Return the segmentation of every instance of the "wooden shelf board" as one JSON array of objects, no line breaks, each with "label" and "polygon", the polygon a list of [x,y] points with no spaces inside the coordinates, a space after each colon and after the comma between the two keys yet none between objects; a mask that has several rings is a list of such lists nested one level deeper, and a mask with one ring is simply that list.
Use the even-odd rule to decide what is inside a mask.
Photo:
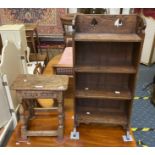
[{"label": "wooden shelf board", "polygon": [[79,33],[75,34],[75,38],[74,36],[75,41],[101,41],[105,42],[103,41],[116,42],[140,42],[143,40],[136,34],[116,34],[100,33]]},{"label": "wooden shelf board", "polygon": [[74,68],[75,72],[82,72],[97,73],[134,73],[132,74],[136,73],[136,69],[132,66],[106,66],[102,67],[96,66],[92,67],[94,66],[78,66]]},{"label": "wooden shelf board", "polygon": [[120,94],[116,94],[115,91],[104,91],[88,90],[77,90],[75,93],[75,97],[78,98],[91,98],[104,99],[108,99],[123,100],[131,100],[132,98],[130,91],[120,91]]},{"label": "wooden shelf board", "polygon": [[98,113],[100,114],[94,113],[96,114],[90,113],[89,115],[85,113],[79,113],[78,116],[78,122],[81,123],[97,123],[95,122],[100,123],[106,124],[121,125],[127,125],[127,117],[124,113],[114,114],[116,115],[111,115],[111,113],[106,113],[102,114]]}]

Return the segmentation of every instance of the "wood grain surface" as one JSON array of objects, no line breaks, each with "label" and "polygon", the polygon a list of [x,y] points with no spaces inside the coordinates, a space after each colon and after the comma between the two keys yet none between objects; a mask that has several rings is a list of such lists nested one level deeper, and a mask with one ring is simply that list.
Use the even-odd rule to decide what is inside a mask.
[{"label": "wood grain surface", "polygon": [[68,76],[62,75],[34,75],[26,74],[23,74],[19,75],[13,83],[13,86],[12,84],[11,89],[18,90],[39,90],[37,89],[42,90],[67,90],[68,86]]}]

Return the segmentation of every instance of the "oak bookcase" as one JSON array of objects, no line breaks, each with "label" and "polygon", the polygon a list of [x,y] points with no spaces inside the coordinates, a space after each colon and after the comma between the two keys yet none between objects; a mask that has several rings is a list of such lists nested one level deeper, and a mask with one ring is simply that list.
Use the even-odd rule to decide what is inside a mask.
[{"label": "oak bookcase", "polygon": [[77,15],[74,21],[73,50],[74,81],[74,99],[75,127],[78,127],[80,123],[99,123],[113,125],[121,125],[128,133],[130,128],[130,122],[133,99],[135,90],[136,78],[137,75],[139,62],[140,62],[141,50],[143,44],[145,24],[142,18],[136,15]]}]

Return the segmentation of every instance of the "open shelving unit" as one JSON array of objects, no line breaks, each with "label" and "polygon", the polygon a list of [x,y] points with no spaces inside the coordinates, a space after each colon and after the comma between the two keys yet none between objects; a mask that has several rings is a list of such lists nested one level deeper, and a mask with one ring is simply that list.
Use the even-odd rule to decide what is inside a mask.
[{"label": "open shelving unit", "polygon": [[141,53],[141,49],[143,44],[144,36],[144,32],[145,26],[142,18],[136,15],[77,15],[74,22],[75,23],[74,28],[75,32],[73,38],[73,54],[74,76],[74,96],[75,128],[79,126],[80,123],[100,123],[105,124],[120,125],[124,127],[127,132],[127,136],[129,135],[130,125],[130,121],[132,105],[135,89],[136,79]]}]

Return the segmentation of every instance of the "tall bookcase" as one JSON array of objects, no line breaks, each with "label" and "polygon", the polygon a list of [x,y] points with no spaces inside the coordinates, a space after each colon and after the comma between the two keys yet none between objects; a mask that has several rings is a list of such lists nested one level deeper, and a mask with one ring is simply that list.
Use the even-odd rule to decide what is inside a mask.
[{"label": "tall bookcase", "polygon": [[80,123],[98,123],[114,125],[122,125],[127,132],[127,136],[129,136],[131,111],[135,88],[137,72],[141,54],[141,50],[143,42],[145,25],[141,17],[134,15],[77,15],[73,23],[74,23],[73,50],[74,79],[74,112],[75,128],[79,126]]}]

